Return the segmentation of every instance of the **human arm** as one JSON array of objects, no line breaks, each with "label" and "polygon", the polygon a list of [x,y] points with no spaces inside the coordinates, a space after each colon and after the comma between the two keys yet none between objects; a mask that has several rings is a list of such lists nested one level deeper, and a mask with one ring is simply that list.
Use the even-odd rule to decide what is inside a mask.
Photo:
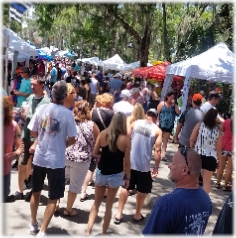
[{"label": "human arm", "polygon": [[177,126],[174,138],[174,142],[177,143],[178,141],[179,134],[183,126],[183,124],[182,123],[178,123]]},{"label": "human arm", "polygon": [[177,104],[175,104],[175,112],[178,116],[180,113],[180,112],[179,108]]},{"label": "human arm", "polygon": [[23,150],[23,148],[21,136],[21,132],[18,124],[16,124],[14,135],[14,143],[16,150],[13,152],[9,153],[6,155],[5,155],[8,160],[12,160],[16,158],[18,158],[18,156],[22,154]]},{"label": "human arm", "polygon": [[159,100],[157,93],[154,91],[152,91],[151,96],[153,101],[155,101]]},{"label": "human arm", "polygon": [[222,154],[222,128],[219,128],[219,133],[216,143],[216,148],[218,160],[218,164],[219,162],[218,167],[222,166],[220,164]]},{"label": "human arm", "polygon": [[164,101],[163,101],[159,103],[157,107],[158,117],[158,122],[159,120],[161,110],[164,105]]},{"label": "human arm", "polygon": [[75,137],[67,137],[66,142],[66,148],[74,144],[76,141]]},{"label": "human arm", "polygon": [[131,166],[130,162],[130,158],[131,142],[131,138],[128,136],[126,136],[126,140],[125,141],[126,147],[124,153],[125,151],[124,156],[124,161],[125,177],[124,184],[125,188],[128,188],[129,187],[130,177]]},{"label": "human arm", "polygon": [[97,90],[99,94],[100,91],[100,82],[98,82],[97,85]]},{"label": "human arm", "polygon": [[29,93],[19,92],[18,90],[14,90],[14,94],[17,96],[22,96],[27,97],[31,95]]},{"label": "human arm", "polygon": [[190,139],[190,148],[193,148],[198,136],[199,130],[201,123],[200,121],[199,123],[197,123],[192,132]]},{"label": "human arm", "polygon": [[219,124],[223,124],[225,120],[220,116],[218,115],[217,119],[216,117],[216,122]]},{"label": "human arm", "polygon": [[152,172],[152,177],[156,177],[158,173],[158,170],[161,158],[161,153],[162,137],[162,132],[160,128],[159,127],[156,131],[156,139],[154,147],[154,156],[155,164],[154,168]]},{"label": "human arm", "polygon": [[96,141],[100,133],[100,131],[96,123],[94,123],[93,129],[93,133],[95,138],[95,142]]},{"label": "human arm", "polygon": [[105,132],[103,132],[99,134],[96,140],[95,145],[93,151],[93,157],[96,157],[100,155],[101,140],[101,135]]}]

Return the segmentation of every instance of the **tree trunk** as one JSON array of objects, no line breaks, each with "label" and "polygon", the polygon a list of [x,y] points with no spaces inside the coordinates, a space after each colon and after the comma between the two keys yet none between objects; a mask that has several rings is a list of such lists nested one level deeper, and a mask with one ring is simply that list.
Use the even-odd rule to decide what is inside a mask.
[{"label": "tree trunk", "polygon": [[144,36],[142,37],[139,50],[140,52],[140,67],[146,67],[148,62],[149,49],[151,37],[151,30],[149,26],[149,24],[147,24],[145,28]]}]

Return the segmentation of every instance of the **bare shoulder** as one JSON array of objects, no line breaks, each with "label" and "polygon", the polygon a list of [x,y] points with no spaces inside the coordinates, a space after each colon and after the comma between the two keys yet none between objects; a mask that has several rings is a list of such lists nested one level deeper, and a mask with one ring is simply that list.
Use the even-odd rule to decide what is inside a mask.
[{"label": "bare shoulder", "polygon": [[157,125],[156,130],[156,136],[162,135],[162,131]]}]

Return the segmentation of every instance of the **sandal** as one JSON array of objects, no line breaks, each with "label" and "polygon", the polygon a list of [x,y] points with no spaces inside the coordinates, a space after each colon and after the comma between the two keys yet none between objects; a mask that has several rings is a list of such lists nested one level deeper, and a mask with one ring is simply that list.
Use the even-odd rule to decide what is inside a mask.
[{"label": "sandal", "polygon": [[[63,213],[63,216],[68,216],[73,217],[78,215],[78,211],[77,213],[73,208],[71,212],[69,212],[66,208]],[[66,213],[65,214],[65,212],[66,212]]]},{"label": "sandal", "polygon": [[141,213],[141,217],[142,218],[138,219],[133,218],[133,222],[140,222],[144,220],[145,219],[143,215]]},{"label": "sandal", "polygon": [[114,224],[118,225],[122,222],[123,218],[119,219],[115,217]]},{"label": "sandal", "polygon": [[221,184],[218,182],[216,182],[215,186],[218,190],[220,188]]},{"label": "sandal", "polygon": [[88,195],[86,193],[85,196],[81,198],[80,197],[80,202],[83,202],[88,199]]},{"label": "sandal", "polygon": [[232,190],[230,186],[224,186],[222,189],[222,191],[226,191],[231,192],[231,190]]}]

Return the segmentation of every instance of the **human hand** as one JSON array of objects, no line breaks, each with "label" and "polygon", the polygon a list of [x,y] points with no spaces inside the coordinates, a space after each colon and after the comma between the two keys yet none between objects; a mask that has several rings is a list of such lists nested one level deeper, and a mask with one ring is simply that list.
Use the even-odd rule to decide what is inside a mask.
[{"label": "human hand", "polygon": [[128,188],[130,184],[130,180],[129,179],[125,179],[124,182],[124,187],[127,189]]},{"label": "human hand", "polygon": [[29,149],[29,153],[34,154],[36,147],[36,143],[33,143]]},{"label": "human hand", "polygon": [[17,154],[15,152],[12,152],[8,153],[4,155],[6,159],[11,161],[16,158]]},{"label": "human hand", "polygon": [[20,95],[20,92],[17,90],[12,91],[15,93],[13,94],[17,96]]},{"label": "human hand", "polygon": [[151,176],[152,178],[156,178],[158,175],[158,169],[154,168],[152,172],[151,171]]}]

